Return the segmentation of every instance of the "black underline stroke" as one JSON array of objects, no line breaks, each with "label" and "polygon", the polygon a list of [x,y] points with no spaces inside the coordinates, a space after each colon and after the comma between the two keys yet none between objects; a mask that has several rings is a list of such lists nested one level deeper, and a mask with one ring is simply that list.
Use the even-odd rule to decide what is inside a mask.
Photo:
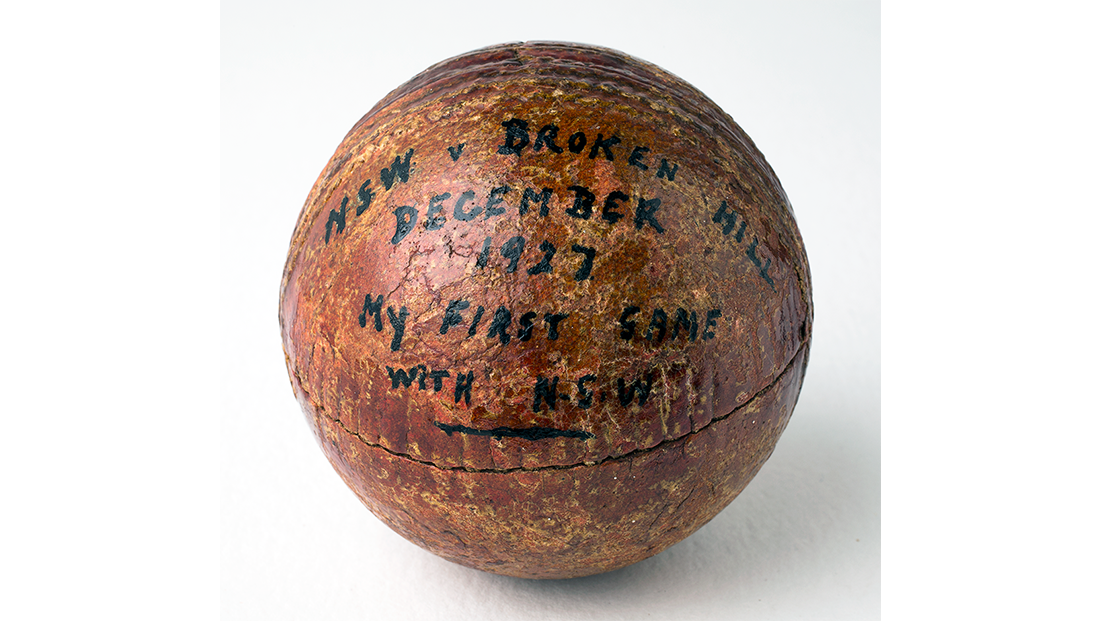
[{"label": "black underline stroke", "polygon": [[514,428],[501,426],[490,429],[478,429],[461,425],[452,425],[439,422],[433,424],[450,436],[455,432],[469,435],[490,436],[499,439],[503,437],[515,437],[532,441],[560,437],[574,438],[582,440],[587,440],[593,438],[594,434],[579,430],[563,430],[545,427]]}]

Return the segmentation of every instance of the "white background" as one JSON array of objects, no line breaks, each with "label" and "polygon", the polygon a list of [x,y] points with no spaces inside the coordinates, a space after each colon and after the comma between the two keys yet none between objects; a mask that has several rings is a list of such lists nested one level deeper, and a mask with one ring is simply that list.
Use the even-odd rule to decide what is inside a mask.
[{"label": "white background", "polygon": [[[288,5],[235,1],[223,4],[222,42],[224,364],[223,368],[222,611],[232,619],[450,618],[457,619],[821,618],[875,619],[880,607],[879,12],[876,3],[730,4],[663,2],[613,3],[318,3]],[[737,500],[703,529],[659,556],[607,575],[556,583],[501,578],[450,564],[403,540],[364,509],[323,458],[293,398],[282,357],[276,315],[279,281],[290,235],[307,193],[347,130],[385,94],[431,64],[477,47],[512,40],[567,40],[611,46],[664,67],[697,86],[736,119],[768,158],[788,193],[808,248],[815,304],[812,355],[800,403],[770,462]]]},{"label": "white background", "polygon": [[[0,201],[0,310],[4,431],[0,436],[0,614],[3,618],[232,619],[667,619],[865,619],[886,618],[1099,618],[1100,567],[1098,303],[1101,151],[1098,14],[1085,3],[884,3],[715,3],[557,3],[540,8],[514,3],[224,3],[106,0],[6,5],[0,18]],[[653,559],[610,574],[572,581],[534,582],[494,577],[443,562],[394,535],[357,503],[315,447],[285,378],[276,317],[279,276],[294,221],[312,183],[348,128],[382,95],[434,61],[489,43],[528,39],[565,39],[609,45],[658,64],[703,89],[743,126],[771,162],[792,200],[811,258],[816,314],[811,366],[792,423],[760,475],[732,505],[698,533]]]}]

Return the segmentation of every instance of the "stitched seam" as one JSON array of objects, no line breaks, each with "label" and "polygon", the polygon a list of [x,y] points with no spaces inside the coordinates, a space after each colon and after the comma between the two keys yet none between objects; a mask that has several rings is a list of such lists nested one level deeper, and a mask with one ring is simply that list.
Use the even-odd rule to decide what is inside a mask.
[{"label": "stitched seam", "polygon": [[473,468],[461,466],[443,466],[402,453],[397,452],[378,444],[367,441],[357,433],[353,432],[340,420],[331,416],[322,409],[317,408],[321,415],[340,426],[344,431],[369,447],[378,448],[394,456],[445,471],[462,471],[476,473],[509,473],[521,471],[528,472],[550,470],[566,470],[575,468],[596,466],[609,461],[619,460],[655,450],[667,445],[687,439],[704,431],[717,422],[725,420],[736,414],[775,386],[791,369],[795,361],[809,344],[807,338],[779,374],[768,384],[757,392],[749,399],[724,416],[714,418],[707,424],[699,429],[675,438],[668,439],[648,448],[640,448],[615,456],[611,455],[594,462],[585,462],[568,465],[552,465],[532,467],[496,468]]}]

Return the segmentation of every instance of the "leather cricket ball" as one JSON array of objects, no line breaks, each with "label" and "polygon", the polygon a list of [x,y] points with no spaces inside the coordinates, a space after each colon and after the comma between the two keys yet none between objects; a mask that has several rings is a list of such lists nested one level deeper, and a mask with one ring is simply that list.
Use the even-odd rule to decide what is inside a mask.
[{"label": "leather cricket ball", "polygon": [[279,317],[290,382],[322,449],[340,476],[374,514],[407,539],[451,561],[499,574],[533,578],[575,577],[611,570],[652,556],[693,533],[733,500],[770,456],[795,406],[807,363],[812,323],[811,287],[806,252],[789,202],[775,174],[747,135],[717,105],[683,80],[649,63],[610,49],[563,43],[509,43],[472,51],[432,66],[386,96],[351,129],[315,183],[294,230],[282,281]]}]

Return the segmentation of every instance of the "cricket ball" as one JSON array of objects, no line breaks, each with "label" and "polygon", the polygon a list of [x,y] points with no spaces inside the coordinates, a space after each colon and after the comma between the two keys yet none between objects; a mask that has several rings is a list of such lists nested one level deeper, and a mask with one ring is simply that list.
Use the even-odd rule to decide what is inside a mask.
[{"label": "cricket ball", "polygon": [[338,474],[374,514],[407,539],[451,561],[500,574],[533,578],[575,577],[611,570],[650,557],[693,533],[730,503],[769,458],[795,406],[807,363],[812,321],[811,287],[806,253],[788,199],[770,166],[746,134],[716,104],[683,80],[649,63],[610,49],[561,42],[497,44],[433,65],[385,97],[352,128],[316,181],[294,230],[282,279],[279,319],[290,382],[320,445]]}]

